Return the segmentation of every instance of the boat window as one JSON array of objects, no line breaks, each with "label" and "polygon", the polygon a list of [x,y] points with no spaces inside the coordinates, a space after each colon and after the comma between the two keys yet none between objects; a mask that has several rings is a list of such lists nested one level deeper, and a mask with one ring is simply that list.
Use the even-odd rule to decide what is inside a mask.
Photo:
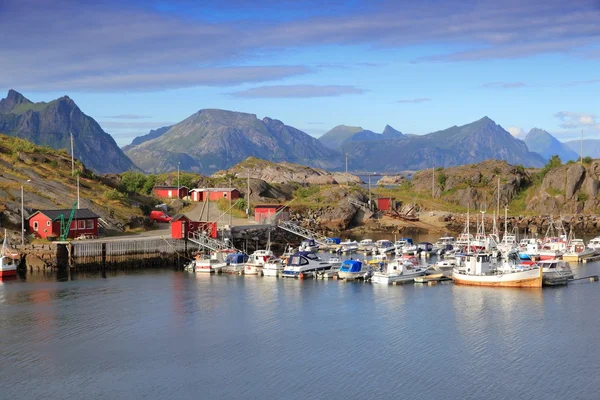
[{"label": "boat window", "polygon": [[309,262],[305,257],[300,257],[300,263],[298,264],[302,265],[306,265],[310,263]]}]

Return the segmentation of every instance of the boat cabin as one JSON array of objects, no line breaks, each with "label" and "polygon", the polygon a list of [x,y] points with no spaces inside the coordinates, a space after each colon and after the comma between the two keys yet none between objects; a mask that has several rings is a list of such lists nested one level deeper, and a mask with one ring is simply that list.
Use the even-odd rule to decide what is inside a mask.
[{"label": "boat cabin", "polygon": [[484,253],[480,253],[478,254],[469,254],[465,255],[465,262],[464,262],[466,273],[469,275],[484,275],[490,272],[490,254]]},{"label": "boat cabin", "polygon": [[429,242],[421,242],[417,244],[417,249],[420,251],[430,252],[433,251],[433,244]]},{"label": "boat cabin", "polygon": [[289,257],[287,264],[289,266],[297,266],[308,265],[312,261],[320,261],[320,258],[315,254],[311,252],[306,251],[302,251],[296,253]]},{"label": "boat cabin", "polygon": [[248,255],[241,253],[232,253],[227,256],[226,261],[227,265],[234,265],[243,264],[247,262],[248,260]]},{"label": "boat cabin", "polygon": [[361,272],[362,268],[362,262],[357,260],[346,260],[341,264],[340,271],[341,272],[356,273]]},{"label": "boat cabin", "polygon": [[326,240],[326,244],[329,245],[339,245],[341,243],[341,239],[339,238],[327,238]]}]

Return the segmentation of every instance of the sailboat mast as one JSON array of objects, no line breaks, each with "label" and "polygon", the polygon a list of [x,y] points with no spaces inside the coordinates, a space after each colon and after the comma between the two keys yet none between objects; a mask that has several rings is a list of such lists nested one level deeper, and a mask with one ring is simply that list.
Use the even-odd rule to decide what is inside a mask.
[{"label": "sailboat mast", "polygon": [[507,206],[505,206],[505,222],[504,226],[505,224],[504,236],[508,235],[507,234]]}]

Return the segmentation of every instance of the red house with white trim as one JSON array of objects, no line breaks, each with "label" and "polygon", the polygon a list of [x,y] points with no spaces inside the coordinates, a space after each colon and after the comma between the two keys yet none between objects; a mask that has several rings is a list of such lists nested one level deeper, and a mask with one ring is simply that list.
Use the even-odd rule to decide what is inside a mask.
[{"label": "red house with white trim", "polygon": [[217,201],[222,198],[229,199],[230,196],[232,201],[234,201],[240,198],[240,193],[238,189],[232,188],[198,188],[190,190],[189,194],[192,201],[200,202],[204,202],[207,198],[211,201]]},{"label": "red house with white trim", "polygon": [[217,238],[217,226],[216,222],[193,221],[184,214],[176,214],[171,221],[171,238],[176,239],[182,239],[189,236],[192,232],[205,232],[206,235],[212,238]]},{"label": "red house with white trim", "polygon": [[189,193],[189,189],[184,186],[179,187],[175,186],[155,186],[153,189],[153,194],[158,197],[171,199],[172,198],[179,198],[181,199],[187,197]]},{"label": "red house with white trim", "polygon": [[[68,222],[72,209],[63,209],[61,210],[40,210],[31,215],[28,220],[28,228],[29,232],[40,238],[56,237],[60,237],[61,222],[60,224],[61,215],[63,216],[65,223]],[[89,209],[76,209],[69,231],[68,238],[75,238],[84,235],[94,237],[98,237],[98,222],[99,216]]]},{"label": "red house with white trim", "polygon": [[280,221],[285,221],[289,220],[290,216],[289,208],[287,206],[278,204],[266,204],[264,205],[256,205],[254,209],[255,221],[261,224],[273,224]]}]

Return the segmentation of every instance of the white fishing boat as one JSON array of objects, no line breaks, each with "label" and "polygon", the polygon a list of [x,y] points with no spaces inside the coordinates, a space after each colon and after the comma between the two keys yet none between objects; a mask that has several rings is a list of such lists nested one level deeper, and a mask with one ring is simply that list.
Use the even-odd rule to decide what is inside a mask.
[{"label": "white fishing boat", "polygon": [[234,274],[243,274],[245,266],[248,259],[248,255],[241,253],[232,253],[227,256],[225,261],[226,265],[221,268],[223,273]]},{"label": "white fishing boat", "polygon": [[284,268],[282,275],[284,277],[298,278],[313,277],[319,272],[320,272],[332,269],[332,264],[328,261],[323,260],[314,253],[305,251],[303,252],[298,252],[292,255],[288,260]]},{"label": "white fishing boat", "polygon": [[570,233],[570,239],[568,244],[567,249],[562,255],[562,259],[566,261],[580,262],[587,258],[592,257],[596,254],[596,250],[587,247],[582,239],[572,238]]},{"label": "white fishing boat", "polygon": [[414,246],[413,240],[410,238],[402,238],[400,239],[395,241],[394,244],[394,250],[397,255],[402,254],[403,249],[409,247]]},{"label": "white fishing boat", "polygon": [[407,282],[414,281],[415,277],[422,276],[426,274],[429,267],[417,265],[407,260],[401,259],[397,259],[387,264],[385,271],[375,272],[371,278],[371,283],[384,284],[390,285],[395,282]]},{"label": "white fishing boat", "polygon": [[342,242],[341,245],[340,251],[343,253],[349,253],[358,251],[359,247],[358,242],[351,240],[347,240],[349,241]]},{"label": "white fishing boat", "polygon": [[462,264],[453,270],[452,278],[456,284],[480,286],[519,287],[542,287],[542,269],[534,267],[521,266],[513,262],[505,262],[492,266],[490,253],[478,253],[476,254],[466,254],[462,260]]},{"label": "white fishing boat", "polygon": [[517,239],[516,228],[510,234],[507,229],[508,227],[507,207],[505,207],[504,226],[504,233],[502,239],[498,244],[498,250],[504,255],[505,255],[518,248],[518,243]]},{"label": "white fishing boat", "polygon": [[5,278],[15,277],[17,268],[17,261],[20,257],[19,253],[9,248],[8,241],[7,232],[5,228],[4,234],[4,238],[1,250],[0,251],[0,279]]},{"label": "white fishing boat", "polygon": [[360,260],[345,260],[341,265],[339,269],[338,274],[339,278],[344,279],[350,280],[357,279],[363,279],[369,277],[372,273],[372,267],[367,264],[363,264]]},{"label": "white fishing boat", "polygon": [[452,275],[452,271],[458,266],[457,262],[454,260],[440,260],[431,266],[431,268],[437,272],[444,274],[446,276],[450,276]]},{"label": "white fishing boat", "polygon": [[445,249],[448,245],[453,246],[457,245],[456,244],[456,238],[452,236],[447,235],[447,236],[440,237],[433,245],[434,246],[434,250]]}]

